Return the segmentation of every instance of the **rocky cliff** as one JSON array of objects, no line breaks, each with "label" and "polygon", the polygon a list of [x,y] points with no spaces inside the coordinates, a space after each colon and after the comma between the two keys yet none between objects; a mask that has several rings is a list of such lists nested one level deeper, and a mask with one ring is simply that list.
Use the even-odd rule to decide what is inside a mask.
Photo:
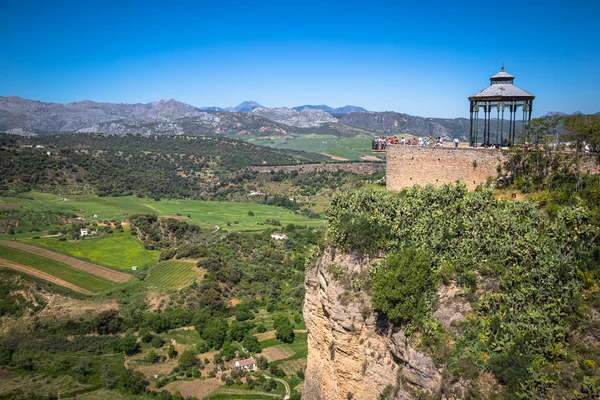
[{"label": "rocky cliff", "polygon": [[[319,262],[307,274],[305,283],[306,293],[304,307],[304,316],[308,332],[308,362],[302,399],[317,400],[375,399],[387,388],[393,398],[411,399],[421,394],[432,396],[441,392],[442,372],[437,369],[432,359],[412,346],[403,331],[393,329],[372,311],[370,296],[363,291],[356,291],[356,282],[363,281],[368,272],[369,261],[356,255],[340,254],[329,248]],[[441,313],[450,319],[460,319],[462,315],[454,309]]]}]

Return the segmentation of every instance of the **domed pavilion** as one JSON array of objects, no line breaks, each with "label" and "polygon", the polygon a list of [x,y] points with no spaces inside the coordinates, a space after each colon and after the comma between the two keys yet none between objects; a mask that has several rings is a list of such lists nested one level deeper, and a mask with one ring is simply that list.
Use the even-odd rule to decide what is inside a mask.
[{"label": "domed pavilion", "polygon": [[[478,147],[480,132],[479,124],[483,122],[483,139],[480,144],[487,145],[501,145],[506,142],[515,143],[516,129],[519,107],[522,111],[523,139],[527,136],[525,131],[527,122],[531,121],[532,106],[535,96],[528,92],[514,85],[514,76],[504,71],[504,65],[502,65],[501,71],[490,78],[490,86],[469,97],[470,105],[470,129],[469,142],[471,147]],[[494,138],[492,126],[492,110],[497,111]],[[509,113],[508,128],[505,136],[505,123],[504,114],[506,109]],[[483,121],[480,118],[479,112],[483,112]]]}]

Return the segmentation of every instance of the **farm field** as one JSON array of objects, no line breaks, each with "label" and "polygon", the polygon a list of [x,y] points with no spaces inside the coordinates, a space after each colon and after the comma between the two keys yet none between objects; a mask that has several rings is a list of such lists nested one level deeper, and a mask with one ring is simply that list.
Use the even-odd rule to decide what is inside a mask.
[{"label": "farm field", "polygon": [[[183,200],[179,199],[155,201],[148,198],[139,198],[134,196],[118,197],[99,197],[91,195],[68,195],[62,196],[36,192],[30,192],[26,195],[34,198],[33,200],[20,198],[0,198],[0,204],[16,204],[34,210],[50,210],[74,213],[82,216],[87,220],[124,220],[133,214],[155,214],[161,217],[173,216],[177,214],[185,217],[189,216],[190,222],[206,229],[210,229],[217,225],[224,230],[250,231],[265,229],[263,224],[266,219],[277,219],[284,225],[291,223],[299,225],[320,226],[325,224],[325,220],[315,219],[310,219],[281,207],[252,203],[204,201],[198,200]],[[247,211],[252,211],[255,215],[250,217]],[[10,237],[5,234],[1,237]],[[227,223],[232,224],[228,228]]]},{"label": "farm field", "polygon": [[[261,137],[251,138],[247,139],[254,144],[283,149],[288,149],[319,153],[324,153],[328,155],[336,157],[334,160],[360,160],[365,156],[374,156],[371,152],[371,145],[372,137],[368,136],[362,136],[350,138],[341,138],[335,135],[327,134],[291,134],[286,136],[276,137]],[[384,155],[377,155],[377,158],[384,160]]]},{"label": "farm field", "polygon": [[46,259],[54,260],[67,265],[72,268],[112,281],[112,282],[123,283],[131,279],[131,275],[102,266],[49,250],[41,247],[35,246],[20,242],[3,240],[0,239],[0,245],[20,250],[24,252],[34,254]]},{"label": "farm field", "polygon": [[298,371],[302,371],[305,370],[307,363],[307,358],[302,358],[304,359],[300,359],[288,361],[283,362],[280,366],[280,367],[286,374],[291,376],[295,375]]},{"label": "farm field", "polygon": [[[116,283],[112,282],[107,279],[102,278],[71,267],[66,264],[23,251],[16,249],[0,245],[0,258],[15,263],[41,271],[54,277],[72,284],[88,292],[97,293],[108,290],[116,286]],[[1,260],[0,264],[3,264]]]},{"label": "farm field", "polygon": [[177,261],[173,260],[158,263],[149,268],[148,276],[144,281],[144,285],[148,287],[160,289],[177,289],[185,287],[202,277],[204,273],[196,267],[193,262]]},{"label": "farm field", "polygon": [[268,339],[260,342],[262,347],[263,347],[262,354],[268,358],[270,357],[274,357],[273,361],[269,360],[271,364],[280,366],[284,363],[290,361],[306,359],[308,351],[307,350],[307,332],[299,332],[295,331],[295,339],[293,343],[289,344],[281,342],[276,339]]},{"label": "farm field", "polygon": [[121,233],[117,231],[113,233],[100,237],[92,237],[81,240],[62,241],[55,237],[35,239],[21,240],[22,242],[41,247],[84,260],[108,267],[124,271],[131,272],[131,266],[144,267],[150,265],[158,260],[158,251],[150,250],[146,250],[136,236],[131,236],[129,228],[125,228],[125,232]]}]

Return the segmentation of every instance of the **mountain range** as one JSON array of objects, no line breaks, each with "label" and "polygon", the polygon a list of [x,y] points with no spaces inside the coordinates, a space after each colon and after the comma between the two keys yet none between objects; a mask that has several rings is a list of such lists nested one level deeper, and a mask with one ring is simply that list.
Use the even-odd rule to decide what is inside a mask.
[{"label": "mountain range", "polygon": [[[448,139],[457,137],[464,141],[469,134],[470,121],[465,118],[444,119],[440,118],[427,118],[389,111],[383,112],[366,111],[363,107],[349,106],[334,109],[325,105],[307,105],[291,108],[266,108],[255,102],[244,102],[228,111],[215,107],[198,108],[173,99],[161,100],[146,104],[102,103],[87,100],[65,104],[40,102],[12,96],[0,98],[0,132],[24,135],[43,135],[67,132],[86,132],[118,134],[193,135],[206,135],[235,137],[247,135],[262,136],[281,136],[293,133],[323,133],[341,136],[354,136],[369,133],[373,135],[398,135],[409,134],[428,137],[442,136]],[[518,131],[521,124],[517,122]]]}]

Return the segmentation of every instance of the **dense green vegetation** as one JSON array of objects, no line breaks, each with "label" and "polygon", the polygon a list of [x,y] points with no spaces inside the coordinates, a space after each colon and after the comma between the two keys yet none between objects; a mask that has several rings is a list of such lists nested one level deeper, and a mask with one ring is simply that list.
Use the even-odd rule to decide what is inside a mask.
[{"label": "dense green vegetation", "polygon": [[[445,352],[446,340],[435,340],[436,335],[449,335],[437,322],[421,316],[431,309],[431,276],[438,282],[455,281],[468,291],[474,314],[461,328],[449,357],[437,357],[456,375],[471,373],[463,367],[472,363],[480,370],[491,371],[507,388],[509,397],[532,398],[573,389],[583,394],[599,386],[598,370],[580,367],[588,357],[594,363],[600,361],[600,353],[592,347],[586,347],[573,331],[585,315],[582,303],[586,297],[581,290],[594,285],[600,275],[598,252],[598,227],[594,225],[588,209],[582,205],[562,207],[553,214],[540,209],[535,203],[495,199],[491,190],[483,189],[469,194],[464,186],[445,185],[438,189],[413,187],[397,194],[379,190],[359,190],[335,197],[329,210],[329,242],[346,250],[368,250],[373,254],[389,252],[385,263],[374,263],[371,271],[374,306],[392,321],[409,326],[408,331],[423,336],[434,347],[429,350]],[[408,279],[401,276],[400,269],[414,272],[404,260],[406,251],[417,251],[426,255],[418,264],[430,271],[422,271]],[[401,294],[409,288],[421,289],[411,294],[417,298],[408,302]],[[564,381],[574,368],[583,368],[575,380]],[[370,226],[371,235],[364,235],[356,226]]]},{"label": "dense green vegetation", "polygon": [[231,172],[250,165],[274,165],[312,163],[326,161],[327,157],[309,153],[260,148],[243,141],[209,137],[155,136],[149,137],[138,135],[97,135],[93,134],[61,135],[33,138],[23,138],[2,134],[0,138],[2,145],[0,161],[0,189],[26,190],[31,188],[59,190],[63,193],[85,193],[94,192],[102,196],[119,196],[136,194],[141,196],[164,197],[187,197],[195,195],[204,183],[204,175],[210,173]]}]

